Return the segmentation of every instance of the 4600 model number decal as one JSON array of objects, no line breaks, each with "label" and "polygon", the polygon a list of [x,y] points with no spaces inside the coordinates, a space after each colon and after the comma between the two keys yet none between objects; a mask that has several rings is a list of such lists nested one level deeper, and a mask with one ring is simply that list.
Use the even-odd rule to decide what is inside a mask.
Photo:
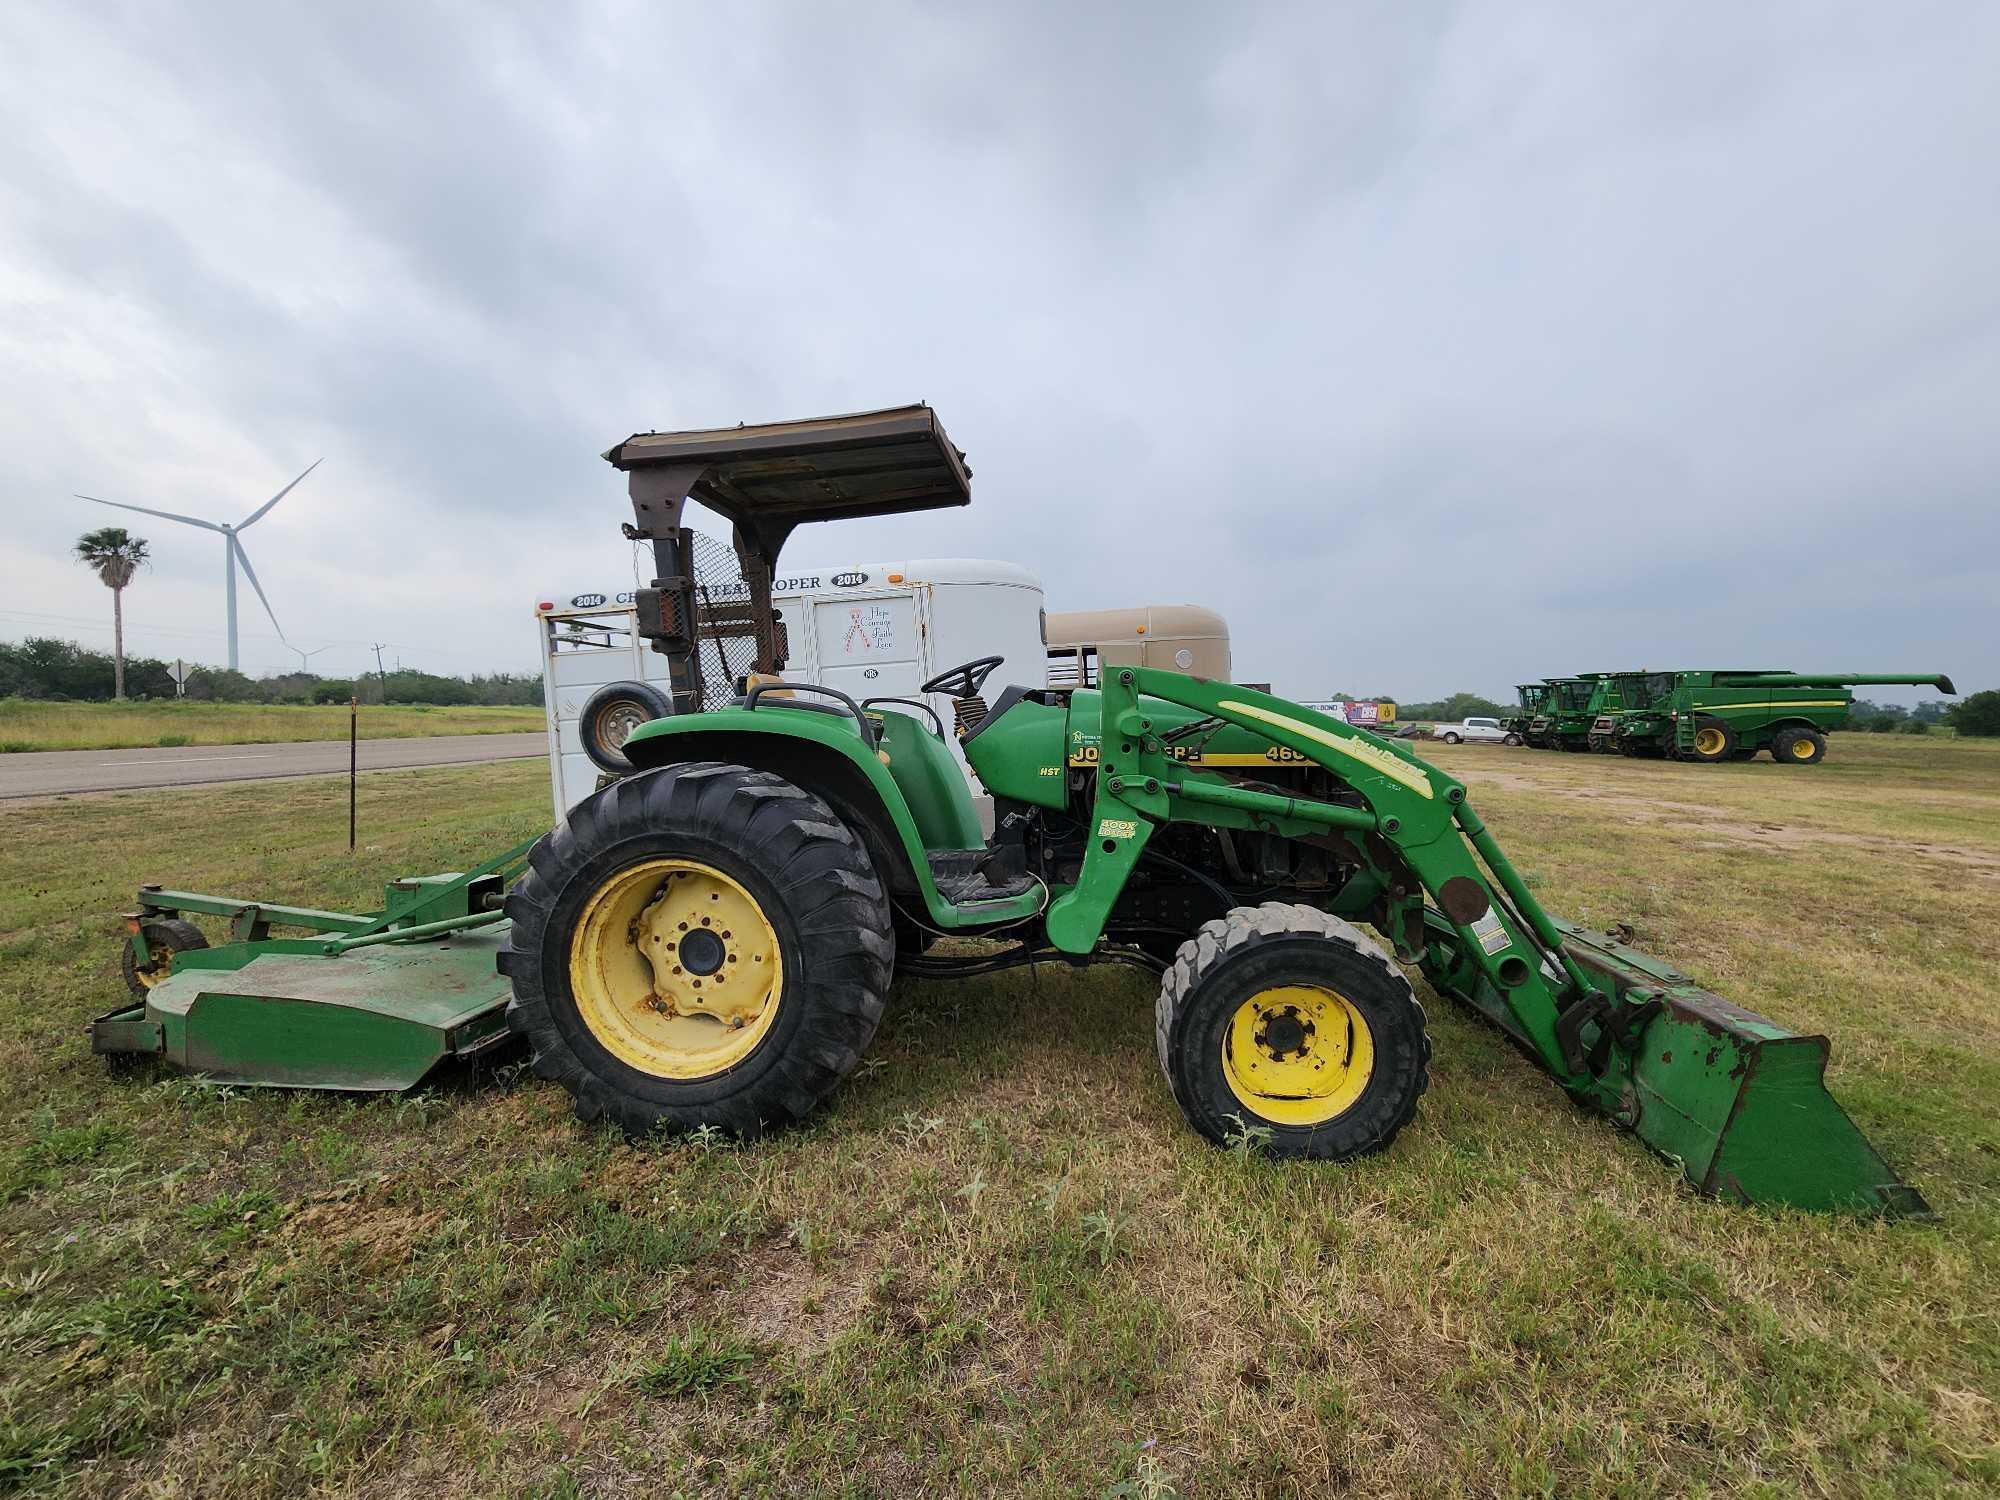
[{"label": "4600 model number decal", "polygon": [[[1221,752],[1205,754],[1193,747],[1176,745],[1167,747],[1167,757],[1173,761],[1196,766],[1242,767],[1282,764],[1312,765],[1311,757],[1288,747],[1271,746],[1260,752]],[[1100,763],[1100,747],[1095,744],[1073,746],[1067,763],[1073,767],[1089,767]]]}]

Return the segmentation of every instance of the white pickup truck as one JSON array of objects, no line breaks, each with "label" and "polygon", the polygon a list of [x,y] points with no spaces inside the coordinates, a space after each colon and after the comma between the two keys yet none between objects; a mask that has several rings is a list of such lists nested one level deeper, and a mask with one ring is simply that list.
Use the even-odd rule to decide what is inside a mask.
[{"label": "white pickup truck", "polygon": [[1466,742],[1486,742],[1519,745],[1522,741],[1520,734],[1504,729],[1498,718],[1480,717],[1469,717],[1458,723],[1435,725],[1432,731],[1433,737],[1451,745]]}]

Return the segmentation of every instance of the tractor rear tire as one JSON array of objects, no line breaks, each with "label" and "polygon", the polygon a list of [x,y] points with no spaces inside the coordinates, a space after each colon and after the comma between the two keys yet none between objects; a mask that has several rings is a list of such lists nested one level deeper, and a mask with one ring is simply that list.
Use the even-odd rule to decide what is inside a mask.
[{"label": "tractor rear tire", "polygon": [[1734,729],[1721,719],[1710,714],[1697,717],[1693,747],[1685,752],[1683,758],[1702,763],[1717,763],[1731,759],[1738,746],[1738,737]]},{"label": "tractor rear tire", "polygon": [[1255,1143],[1271,1156],[1345,1160],[1386,1148],[1413,1116],[1428,1083],[1429,1042],[1422,1009],[1405,977],[1384,951],[1349,923],[1313,908],[1274,902],[1234,910],[1203,925],[1165,975],[1156,1007],[1156,1047],[1172,1093],[1192,1128],[1214,1144]]},{"label": "tractor rear tire", "polygon": [[744,1139],[803,1118],[858,1064],[882,1017],[895,951],[890,902],[863,845],[818,797],[769,773],[718,763],[692,763],[651,770],[619,780],[581,803],[530,852],[530,868],[507,897],[511,936],[499,966],[513,983],[507,1024],[530,1041],[537,1075],[563,1083],[584,1122],[607,1120],[631,1136],[714,1128]]},{"label": "tractor rear tire", "polygon": [[142,923],[140,933],[149,951],[149,961],[142,966],[136,958],[129,938],[121,944],[121,972],[129,992],[136,999],[143,1001],[153,987],[171,974],[175,955],[183,952],[206,948],[208,944],[205,936],[196,925],[183,919],[155,917]]},{"label": "tractor rear tire", "polygon": [[1817,764],[1826,757],[1827,743],[1824,735],[1814,729],[1793,725],[1779,730],[1772,740],[1771,749],[1774,760],[1780,764],[1801,766]]}]

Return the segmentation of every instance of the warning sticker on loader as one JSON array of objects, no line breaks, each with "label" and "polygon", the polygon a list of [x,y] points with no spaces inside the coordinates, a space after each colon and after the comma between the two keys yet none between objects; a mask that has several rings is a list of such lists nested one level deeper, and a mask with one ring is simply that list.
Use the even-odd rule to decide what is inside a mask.
[{"label": "warning sticker on loader", "polygon": [[1490,908],[1485,914],[1472,924],[1469,930],[1478,940],[1484,952],[1489,955],[1497,954],[1509,946],[1509,938],[1496,912]]},{"label": "warning sticker on loader", "polygon": [[1133,820],[1122,820],[1107,818],[1100,820],[1097,833],[1100,838],[1136,838],[1138,831],[1137,821]]}]

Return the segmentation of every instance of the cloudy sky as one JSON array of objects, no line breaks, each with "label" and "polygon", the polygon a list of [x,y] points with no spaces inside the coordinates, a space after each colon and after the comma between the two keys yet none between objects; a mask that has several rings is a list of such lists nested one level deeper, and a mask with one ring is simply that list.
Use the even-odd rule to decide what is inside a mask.
[{"label": "cloudy sky", "polygon": [[[629,432],[931,401],[976,470],[972,510],[800,532],[788,566],[932,555],[994,556],[1038,568],[1053,608],[1202,601],[1230,619],[1239,673],[1293,693],[1503,691],[1525,676],[1643,664],[1953,671],[1962,688],[2000,685],[2000,15],[1994,4],[1315,4],[1288,6],[82,5],[14,2],[0,9],[0,629],[108,642],[108,600],[64,550],[113,514],[68,498],[76,490],[226,520],[245,515],[316,457],[325,464],[246,538],[287,633],[326,672],[362,666],[369,640],[431,670],[530,669],[537,592],[630,580],[622,480],[596,455]],[[132,650],[221,659],[220,540],[146,521],[158,564],[127,596]],[[245,667],[292,663],[245,591]]]}]

